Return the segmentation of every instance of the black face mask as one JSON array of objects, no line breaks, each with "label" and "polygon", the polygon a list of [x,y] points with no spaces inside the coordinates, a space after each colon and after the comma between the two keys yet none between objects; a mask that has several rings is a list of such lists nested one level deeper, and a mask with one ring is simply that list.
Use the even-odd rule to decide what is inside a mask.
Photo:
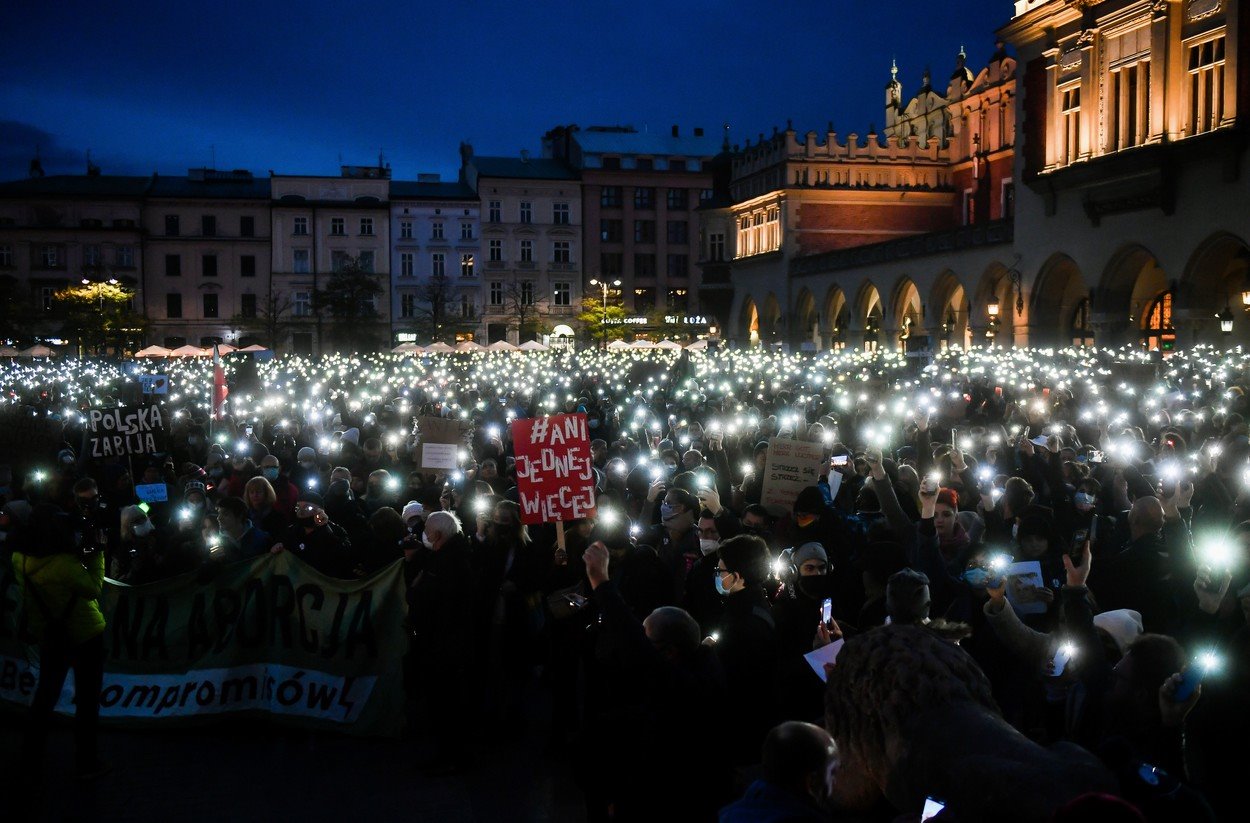
[{"label": "black face mask", "polygon": [[812,600],[820,601],[833,595],[833,580],[827,575],[819,575],[817,576],[799,576],[796,580],[796,588],[803,596]]}]

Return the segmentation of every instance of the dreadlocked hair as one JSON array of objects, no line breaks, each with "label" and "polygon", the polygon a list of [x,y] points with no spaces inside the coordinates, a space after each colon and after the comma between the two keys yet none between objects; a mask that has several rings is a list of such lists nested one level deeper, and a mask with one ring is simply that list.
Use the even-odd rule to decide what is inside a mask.
[{"label": "dreadlocked hair", "polygon": [[920,626],[892,625],[877,628],[847,640],[829,677],[825,698],[825,725],[840,747],[846,747],[869,764],[877,764],[876,772],[886,772],[889,741],[902,735],[905,725],[920,712],[968,702],[1000,715],[987,678],[968,654],[958,646],[942,639],[929,629]]}]

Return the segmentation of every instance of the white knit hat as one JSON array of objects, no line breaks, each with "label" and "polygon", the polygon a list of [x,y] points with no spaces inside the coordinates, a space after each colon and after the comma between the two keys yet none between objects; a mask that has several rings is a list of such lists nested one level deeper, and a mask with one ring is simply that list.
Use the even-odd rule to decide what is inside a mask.
[{"label": "white knit hat", "polygon": [[1100,613],[1094,616],[1093,621],[1095,627],[1101,629],[1109,634],[1116,643],[1122,655],[1128,647],[1143,631],[1143,625],[1140,613],[1134,610],[1126,609],[1118,609]]},{"label": "white knit hat", "polygon": [[424,509],[422,504],[416,501],[410,501],[404,507],[402,511],[402,520],[406,523],[413,517],[424,517]]}]

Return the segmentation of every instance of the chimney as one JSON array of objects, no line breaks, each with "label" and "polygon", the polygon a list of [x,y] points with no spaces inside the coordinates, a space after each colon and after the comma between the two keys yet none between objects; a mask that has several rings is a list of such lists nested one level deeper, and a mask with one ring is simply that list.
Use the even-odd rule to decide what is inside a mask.
[{"label": "chimney", "polygon": [[704,137],[704,129],[701,127],[695,127],[694,130],[694,137]]}]

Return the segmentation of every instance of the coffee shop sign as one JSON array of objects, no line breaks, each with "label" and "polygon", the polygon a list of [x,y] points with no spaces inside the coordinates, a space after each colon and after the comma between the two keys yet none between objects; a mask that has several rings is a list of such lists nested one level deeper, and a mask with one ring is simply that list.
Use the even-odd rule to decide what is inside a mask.
[{"label": "coffee shop sign", "polygon": [[[698,315],[683,316],[679,315],[666,315],[663,320],[666,325],[709,325],[706,316]],[[604,321],[609,325],[648,325],[648,318],[644,316],[627,316],[622,318],[608,318]]]}]

